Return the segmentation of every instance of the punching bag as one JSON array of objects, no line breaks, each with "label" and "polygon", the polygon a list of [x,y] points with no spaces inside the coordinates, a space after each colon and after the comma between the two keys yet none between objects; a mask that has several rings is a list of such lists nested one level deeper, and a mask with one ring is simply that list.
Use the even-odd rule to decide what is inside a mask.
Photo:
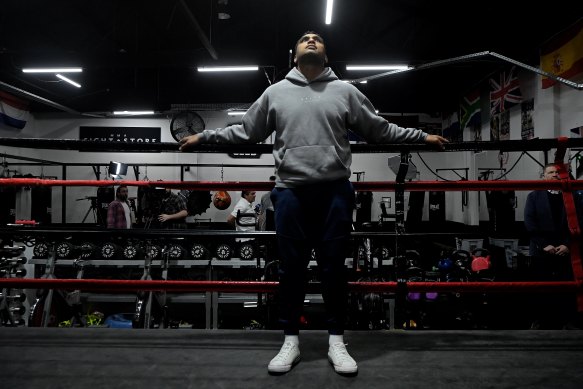
[{"label": "punching bag", "polygon": [[0,187],[0,225],[4,226],[9,223],[14,223],[16,215],[16,187]]},{"label": "punching bag", "polygon": [[212,202],[215,207],[220,210],[224,210],[228,208],[231,204],[231,197],[228,192],[224,191],[218,191],[213,195]]},{"label": "punching bag", "polygon": [[515,206],[516,198],[515,191],[511,190],[509,191],[496,191],[486,192],[487,205],[490,222],[490,231],[498,233],[510,233],[514,232],[515,216]]},{"label": "punching bag", "polygon": [[39,223],[44,225],[51,224],[52,220],[52,187],[31,187],[31,219]]},{"label": "punching bag", "polygon": [[445,223],[445,192],[441,191],[429,191],[429,221],[432,223],[442,224]]},{"label": "punching bag", "polygon": [[97,225],[101,226],[106,227],[107,223],[107,214],[109,205],[115,198],[115,189],[112,187],[99,187],[97,190],[97,202],[96,206],[97,220]]},{"label": "punching bag", "polygon": [[424,201],[425,196],[425,192],[420,191],[418,192],[414,191],[409,193],[409,201],[408,206],[407,217],[405,226],[408,231],[414,231],[419,230],[421,225],[423,213]]},{"label": "punching bag", "polygon": [[371,191],[365,191],[363,192],[358,192],[356,196],[356,219],[355,221],[357,228],[361,227],[363,223],[370,223],[371,219],[371,215],[373,194]]}]

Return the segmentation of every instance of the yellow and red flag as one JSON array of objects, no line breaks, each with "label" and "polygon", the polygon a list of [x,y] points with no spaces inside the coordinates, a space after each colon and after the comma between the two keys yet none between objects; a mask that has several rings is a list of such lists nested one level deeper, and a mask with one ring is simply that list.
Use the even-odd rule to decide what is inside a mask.
[{"label": "yellow and red flag", "polygon": [[[583,72],[583,18],[567,29],[560,33],[545,44],[541,49],[541,69],[545,71],[566,79],[569,79]],[[553,86],[557,81],[547,77],[543,77],[542,84],[543,89]]]}]

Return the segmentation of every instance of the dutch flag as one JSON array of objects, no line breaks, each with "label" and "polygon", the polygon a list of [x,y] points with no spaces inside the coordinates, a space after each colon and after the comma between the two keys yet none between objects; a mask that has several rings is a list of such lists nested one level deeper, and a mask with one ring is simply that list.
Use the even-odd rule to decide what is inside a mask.
[{"label": "dutch flag", "polygon": [[0,123],[3,123],[7,126],[19,129],[23,129],[29,116],[28,106],[27,102],[0,90]]}]

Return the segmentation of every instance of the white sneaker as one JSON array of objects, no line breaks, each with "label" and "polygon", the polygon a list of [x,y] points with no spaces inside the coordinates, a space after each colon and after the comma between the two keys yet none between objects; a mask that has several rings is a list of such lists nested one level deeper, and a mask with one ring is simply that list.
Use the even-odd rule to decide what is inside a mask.
[{"label": "white sneaker", "polygon": [[281,348],[279,352],[270,362],[268,366],[268,373],[285,373],[291,370],[292,367],[300,361],[300,353],[299,346],[292,342],[285,342]]},{"label": "white sneaker", "polygon": [[357,365],[355,361],[349,354],[343,342],[337,342],[330,345],[328,353],[328,358],[329,362],[333,365],[334,369],[337,373],[344,374],[352,374],[357,373],[358,369]]}]

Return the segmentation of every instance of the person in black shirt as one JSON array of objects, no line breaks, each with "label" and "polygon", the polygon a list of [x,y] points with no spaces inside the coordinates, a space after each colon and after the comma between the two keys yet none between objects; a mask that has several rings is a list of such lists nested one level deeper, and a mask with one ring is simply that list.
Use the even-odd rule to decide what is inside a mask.
[{"label": "person in black shirt", "polygon": [[[538,190],[530,192],[525,203],[524,218],[525,227],[530,236],[530,272],[532,280],[560,281],[573,280],[573,275],[570,251],[571,241],[564,201],[562,192],[558,190]],[[552,296],[545,293],[529,296],[535,304],[533,308],[535,312],[535,317],[530,328],[536,329],[545,328],[549,329],[572,326],[574,322],[578,327],[580,319],[575,319],[575,302],[573,294],[556,294]],[[559,180],[559,165],[551,163],[544,166],[543,175],[543,180]],[[581,192],[574,192],[574,198],[580,224],[582,215]]]},{"label": "person in black shirt", "polygon": [[[570,254],[569,245],[570,239],[562,193],[556,190],[538,190],[530,193],[527,197],[524,214],[524,221],[526,229],[530,235],[530,243],[529,254],[532,256],[548,255],[560,257],[565,257]],[[544,180],[559,180],[559,169],[556,164],[552,163],[544,166],[543,177]]]},{"label": "person in black shirt", "polygon": [[185,220],[188,215],[187,206],[186,202],[182,196],[172,193],[171,189],[166,189],[165,196],[162,200],[161,209],[161,213],[158,217],[158,220],[161,224],[161,228],[178,229],[186,229],[186,224]]}]

